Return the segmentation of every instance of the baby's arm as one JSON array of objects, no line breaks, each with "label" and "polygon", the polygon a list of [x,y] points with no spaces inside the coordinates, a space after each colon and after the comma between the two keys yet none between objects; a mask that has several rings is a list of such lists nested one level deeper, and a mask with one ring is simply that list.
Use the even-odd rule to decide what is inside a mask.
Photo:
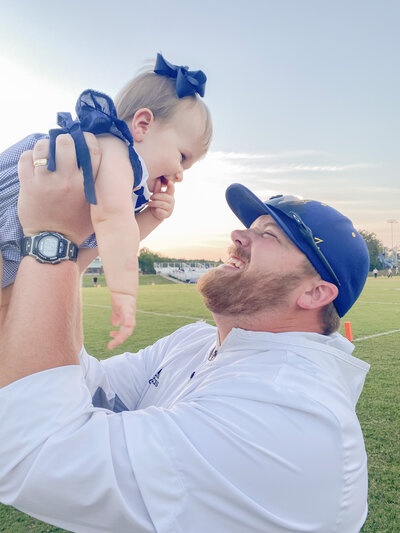
[{"label": "baby's arm", "polygon": [[142,240],[152,232],[161,222],[172,214],[174,207],[174,196],[175,186],[172,181],[168,181],[166,188],[163,192],[161,189],[161,182],[156,180],[153,193],[147,207],[136,215],[136,219],[140,230],[140,240]]},{"label": "baby's arm", "polygon": [[135,324],[135,315],[138,278],[138,265],[139,229],[135,218],[132,200],[133,172],[129,159],[127,146],[117,138],[109,136],[97,138],[102,150],[102,158],[95,184],[98,205],[91,205],[91,217],[97,240],[99,253],[101,257],[108,286],[111,292],[112,308],[112,316],[111,321],[113,326],[120,326],[120,330],[111,332],[110,336],[114,338],[108,345],[109,350],[125,341],[132,332]]},{"label": "baby's arm", "polygon": [[77,262],[78,263],[79,271],[81,274],[85,272],[87,268],[94,260],[99,255],[97,247],[93,248],[80,248],[79,250]]}]

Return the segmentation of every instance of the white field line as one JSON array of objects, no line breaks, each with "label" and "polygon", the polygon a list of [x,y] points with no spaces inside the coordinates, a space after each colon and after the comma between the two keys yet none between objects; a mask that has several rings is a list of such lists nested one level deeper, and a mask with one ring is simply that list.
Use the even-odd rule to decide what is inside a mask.
[{"label": "white field line", "polygon": [[[397,330],[393,330],[376,334],[371,335],[362,337],[357,339],[353,339],[353,342],[358,342],[382,336],[400,332],[400,329],[395,329]],[[400,304],[399,302],[388,302],[370,301],[366,301],[360,300],[356,303],[361,304],[359,303],[378,305],[392,305],[399,306]]]},{"label": "white field line", "polygon": [[388,302],[370,301],[364,301],[360,300],[356,303],[358,304],[362,303],[366,304],[383,305],[400,305],[400,302]]},{"label": "white field line", "polygon": [[[210,319],[205,319],[201,317],[196,317],[184,315],[177,315],[147,311],[140,310],[136,310],[137,313],[149,314],[151,315],[167,317],[174,318],[180,318],[192,320],[209,322],[214,323],[214,321]],[[362,337],[357,339],[353,339],[353,342],[358,342],[366,340],[373,338],[391,334],[400,332],[400,328],[396,330],[393,330],[385,332]],[[94,304],[83,304],[83,306],[96,307],[96,308],[111,309],[111,306]],[[394,305],[400,305],[399,303]]]},{"label": "white field line", "polygon": [[[162,313],[140,310],[137,309],[136,312],[139,313],[148,314],[152,315],[159,316],[174,318],[180,318],[193,320],[200,321],[213,322],[213,320],[209,319],[205,319],[201,317],[197,317],[182,315],[178,315],[163,313]],[[111,306],[106,305],[90,304],[83,304],[83,306],[87,306],[106,309],[111,309]]]},{"label": "white field line", "polygon": [[393,330],[389,331],[362,337],[357,339],[353,339],[353,342],[357,342],[367,340],[373,338],[400,332],[400,329],[396,329],[398,330]]}]

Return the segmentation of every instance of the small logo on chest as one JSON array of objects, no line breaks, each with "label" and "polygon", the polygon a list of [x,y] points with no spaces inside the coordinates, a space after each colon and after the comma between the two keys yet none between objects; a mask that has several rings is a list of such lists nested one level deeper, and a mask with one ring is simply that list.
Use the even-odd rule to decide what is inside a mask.
[{"label": "small logo on chest", "polygon": [[158,387],[159,383],[159,377],[162,371],[162,369],[160,369],[149,381],[148,383],[154,385],[156,387]]}]

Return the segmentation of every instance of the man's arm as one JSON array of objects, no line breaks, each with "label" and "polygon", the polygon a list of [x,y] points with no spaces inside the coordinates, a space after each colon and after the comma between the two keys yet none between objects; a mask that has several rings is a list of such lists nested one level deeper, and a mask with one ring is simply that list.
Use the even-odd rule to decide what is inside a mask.
[{"label": "man's arm", "polygon": [[0,338],[0,388],[25,376],[51,368],[66,365],[79,364],[78,355],[82,341],[82,332],[80,316],[79,291],[79,272],[76,264],[68,260],[56,266],[41,264],[31,257],[27,257],[22,260],[14,287],[11,300]]},{"label": "man's arm", "polygon": [[[41,264],[27,256],[21,263],[10,305],[10,311],[2,331],[0,354],[0,453],[0,501],[64,528],[85,531],[134,531],[147,533],[155,531],[132,471],[122,418],[117,415],[109,416],[109,411],[94,408],[77,359],[81,338],[79,300],[79,274],[77,264],[69,261],[56,265]],[[56,157],[57,171],[51,175],[44,166],[33,169],[32,159],[45,158],[47,145],[38,145],[33,152],[23,155],[20,166],[21,190],[19,206],[20,219],[26,235],[32,235],[44,230],[56,230],[74,242],[81,242],[89,235],[91,224],[83,189],[83,178],[76,165],[74,143],[69,137],[58,136]],[[96,149],[96,140],[88,138],[88,146]],[[94,171],[98,154],[95,150],[92,156]],[[91,443],[98,443],[100,447],[94,455]]]},{"label": "man's arm", "polygon": [[[78,356],[82,340],[79,291],[79,272],[76,262],[65,261],[57,265],[42,264],[30,257],[25,257],[21,262],[14,287],[8,313],[1,332],[0,343],[0,385],[4,386],[25,376],[50,368],[66,365],[78,364]],[[57,160],[58,174],[50,175],[45,167],[33,168],[32,159],[39,159],[48,156],[48,142],[39,141],[32,152],[26,152],[20,159],[21,190],[19,200],[19,216],[26,236],[45,230],[59,231],[74,242],[82,242],[91,231],[90,217],[84,195],[82,174],[76,167],[74,142],[69,136],[59,136],[56,143],[61,147]],[[94,136],[86,136],[95,170],[100,157]]]}]

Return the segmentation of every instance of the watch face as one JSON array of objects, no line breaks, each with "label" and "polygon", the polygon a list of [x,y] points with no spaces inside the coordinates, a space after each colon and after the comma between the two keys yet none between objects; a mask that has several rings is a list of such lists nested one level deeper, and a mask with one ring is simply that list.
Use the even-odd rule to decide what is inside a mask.
[{"label": "watch face", "polygon": [[40,240],[38,244],[38,251],[44,256],[49,258],[52,257],[56,257],[58,252],[58,241],[57,237],[51,235],[47,235]]}]

